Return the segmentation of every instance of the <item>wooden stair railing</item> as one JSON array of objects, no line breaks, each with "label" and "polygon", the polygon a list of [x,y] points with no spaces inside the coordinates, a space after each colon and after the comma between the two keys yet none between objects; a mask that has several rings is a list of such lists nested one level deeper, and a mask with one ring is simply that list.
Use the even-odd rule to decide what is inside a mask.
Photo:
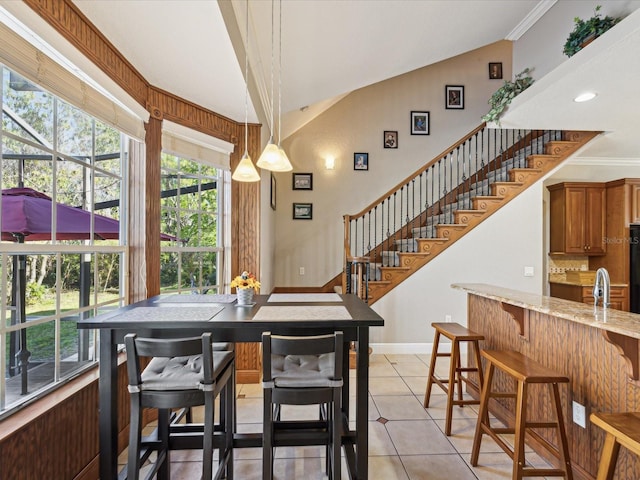
[{"label": "wooden stair railing", "polygon": [[368,290],[362,297],[372,304],[480,223],[531,185],[597,135],[599,132],[566,132],[558,131],[487,129],[484,123],[359,212],[351,215],[344,215],[344,250],[342,280],[343,293],[353,293],[355,285],[353,259],[357,257],[360,268],[364,256],[368,260],[365,273]]}]

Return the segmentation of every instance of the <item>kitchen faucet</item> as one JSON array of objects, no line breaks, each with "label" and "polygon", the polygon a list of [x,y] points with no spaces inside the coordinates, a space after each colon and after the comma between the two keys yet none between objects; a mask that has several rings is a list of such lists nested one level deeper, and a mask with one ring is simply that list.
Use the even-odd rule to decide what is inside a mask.
[{"label": "kitchen faucet", "polygon": [[595,283],[593,288],[594,304],[597,308],[599,298],[603,297],[603,302],[602,304],[603,308],[608,308],[610,305],[610,278],[608,272],[605,268],[599,268],[596,273]]}]

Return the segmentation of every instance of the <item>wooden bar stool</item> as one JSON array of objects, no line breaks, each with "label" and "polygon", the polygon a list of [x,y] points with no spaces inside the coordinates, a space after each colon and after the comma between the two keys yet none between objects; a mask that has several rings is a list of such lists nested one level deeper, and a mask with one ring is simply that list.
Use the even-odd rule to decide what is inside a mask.
[{"label": "wooden bar stool", "polygon": [[[486,350],[481,353],[487,361],[484,386],[482,390],[480,406],[471,457],[471,465],[477,466],[483,432],[487,434],[513,459],[513,471],[512,478],[519,480],[526,476],[559,476],[572,480],[572,472],[559,392],[558,383],[569,383],[569,378],[559,374],[517,352]],[[558,456],[564,469],[543,469],[526,467],[524,446],[525,432],[526,428],[557,428],[559,444],[559,450],[543,439],[540,440],[546,448]],[[550,385],[555,412],[555,421],[527,421],[527,402],[528,388],[530,384],[546,384]],[[490,425],[488,408],[489,398],[515,398],[515,428],[494,428]],[[493,374],[496,368],[513,377],[517,383],[516,393],[506,392],[495,392],[491,390]],[[515,433],[514,447],[513,451],[498,434]]]},{"label": "wooden bar stool", "polygon": [[591,422],[603,429],[606,433],[604,445],[596,478],[598,480],[612,480],[614,476],[619,450],[621,445],[637,455],[640,455],[640,413],[632,412],[626,412],[624,413],[591,413],[590,418]]},{"label": "wooden bar stool", "polygon": [[[478,372],[480,389],[483,383],[483,376],[480,359],[479,341],[484,340],[483,336],[457,323],[432,323],[435,333],[434,341],[424,402],[424,408],[428,408],[431,394],[431,390],[434,383],[441,387],[447,394],[447,404],[445,430],[447,436],[451,434],[451,426],[453,405],[463,406],[473,404],[479,404],[479,400],[463,400],[462,382],[470,383],[469,378],[462,373]],[[476,367],[462,367],[460,359],[460,342],[468,342],[473,348],[475,356]],[[436,361],[437,357],[451,357],[448,380],[441,380],[435,376]],[[451,340],[451,353],[437,353],[441,334]],[[457,401],[455,397],[456,384],[458,396]]]}]

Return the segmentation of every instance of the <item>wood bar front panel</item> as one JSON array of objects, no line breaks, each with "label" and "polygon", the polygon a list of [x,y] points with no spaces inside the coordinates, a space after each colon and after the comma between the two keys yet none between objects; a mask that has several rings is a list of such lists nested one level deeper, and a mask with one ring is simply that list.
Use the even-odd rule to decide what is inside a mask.
[{"label": "wood bar front panel", "polygon": [[[603,431],[588,422],[585,430],[572,422],[572,401],[576,401],[586,406],[586,416],[595,411],[608,412],[640,411],[640,386],[629,378],[625,360],[618,353],[615,347],[606,341],[598,329],[588,327],[566,320],[529,310],[529,324],[526,338],[519,335],[516,324],[510,315],[503,311],[500,302],[469,293],[468,300],[468,314],[469,328],[485,336],[484,349],[515,350],[560,373],[568,376],[571,380],[570,387],[560,385],[564,417],[569,439],[570,452],[575,478],[590,479],[595,477],[604,439]],[[543,420],[552,418],[548,391],[531,387],[528,405],[528,417]],[[640,478],[640,460],[623,448],[620,453],[616,476],[617,480],[636,480]],[[498,417],[512,424],[514,418],[513,401],[503,400],[498,408],[493,408]],[[514,385],[505,375],[495,375],[493,384],[503,391],[513,391]],[[557,442],[554,434],[539,430],[538,434],[556,446]],[[546,452],[536,445],[535,438],[531,444],[534,449],[547,458]]]}]

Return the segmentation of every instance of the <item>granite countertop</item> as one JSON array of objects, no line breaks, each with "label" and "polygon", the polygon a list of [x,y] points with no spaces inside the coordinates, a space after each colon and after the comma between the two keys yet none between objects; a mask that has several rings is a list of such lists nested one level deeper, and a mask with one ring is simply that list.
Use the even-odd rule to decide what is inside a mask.
[{"label": "granite countertop", "polygon": [[633,313],[611,309],[604,309],[600,306],[596,308],[583,303],[519,291],[486,284],[451,284],[452,288],[466,291],[469,293],[557,317],[595,328],[618,333],[635,338],[640,339],[640,315]]},{"label": "granite countertop", "polygon": [[[564,280],[549,280],[549,283],[553,283],[557,284],[568,285],[588,287],[593,287],[595,282],[584,282]],[[611,287],[628,287],[628,284],[620,283],[611,283]]]}]

